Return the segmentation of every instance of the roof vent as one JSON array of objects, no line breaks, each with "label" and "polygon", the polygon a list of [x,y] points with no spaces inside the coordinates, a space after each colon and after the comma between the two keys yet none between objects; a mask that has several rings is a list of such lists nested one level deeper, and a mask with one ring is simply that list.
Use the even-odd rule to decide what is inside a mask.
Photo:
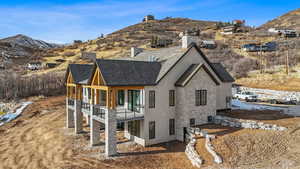
[{"label": "roof vent", "polygon": [[157,62],[159,59],[155,56],[149,56],[148,59],[150,62]]}]

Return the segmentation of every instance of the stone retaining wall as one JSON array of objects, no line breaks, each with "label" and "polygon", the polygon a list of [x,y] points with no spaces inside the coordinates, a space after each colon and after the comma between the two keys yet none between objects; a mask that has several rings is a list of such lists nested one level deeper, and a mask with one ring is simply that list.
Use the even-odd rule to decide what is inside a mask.
[{"label": "stone retaining wall", "polygon": [[213,120],[215,124],[218,124],[223,126],[227,126],[239,128],[259,129],[266,130],[282,131],[287,129],[287,128],[279,126],[278,126],[275,124],[266,124],[262,122],[259,122],[251,120],[247,120],[239,119],[223,116],[222,116],[216,115]]},{"label": "stone retaining wall", "polygon": [[194,133],[193,131],[192,133],[192,131],[188,129],[188,134],[187,134],[189,141],[189,142],[186,147],[185,152],[185,153],[190,161],[191,161],[192,165],[197,167],[200,168],[202,163],[203,163],[203,161],[197,152],[195,148],[196,142],[196,137]]}]

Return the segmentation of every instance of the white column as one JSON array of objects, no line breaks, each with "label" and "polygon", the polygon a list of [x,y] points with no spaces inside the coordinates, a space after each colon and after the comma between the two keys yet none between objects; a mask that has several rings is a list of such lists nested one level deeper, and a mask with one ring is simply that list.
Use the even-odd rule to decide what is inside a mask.
[{"label": "white column", "polygon": [[74,128],[74,112],[73,114],[72,110],[69,110],[68,99],[67,97],[66,100],[66,115],[67,113],[66,122],[66,127],[69,128]]},{"label": "white column", "polygon": [[117,145],[116,130],[117,122],[116,117],[116,113],[114,110],[108,109],[108,110],[105,114],[105,154],[107,157],[112,156],[117,154]]},{"label": "white column", "polygon": [[75,126],[75,133],[78,134],[82,132],[83,131],[83,127],[82,122],[83,124],[82,120],[83,122],[83,115],[81,111],[81,101],[79,100],[75,100],[74,105],[74,110]]},{"label": "white column", "polygon": [[87,115],[85,116],[87,125],[90,125],[90,115]]},{"label": "white column", "polygon": [[131,136],[128,130],[128,121],[125,121],[124,124],[124,137],[130,140],[131,140]]},{"label": "white column", "polygon": [[128,106],[128,90],[124,90],[124,98],[125,96],[124,101],[124,108],[126,108],[127,110]]}]

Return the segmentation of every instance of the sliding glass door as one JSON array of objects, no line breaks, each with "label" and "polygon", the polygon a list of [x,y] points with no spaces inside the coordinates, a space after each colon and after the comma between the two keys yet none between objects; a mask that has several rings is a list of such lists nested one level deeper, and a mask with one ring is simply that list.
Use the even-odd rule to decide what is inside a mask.
[{"label": "sliding glass door", "polygon": [[140,90],[128,90],[128,108],[129,110],[138,112],[140,111],[141,99],[140,94]]}]

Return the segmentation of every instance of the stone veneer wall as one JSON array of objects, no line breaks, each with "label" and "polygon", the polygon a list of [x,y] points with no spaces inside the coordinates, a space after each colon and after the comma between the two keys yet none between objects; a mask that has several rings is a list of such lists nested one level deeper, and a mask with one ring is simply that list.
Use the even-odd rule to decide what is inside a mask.
[{"label": "stone veneer wall", "polygon": [[185,153],[190,161],[191,161],[192,165],[197,167],[200,168],[202,163],[203,163],[203,161],[197,152],[195,148],[196,142],[196,137],[194,133],[188,131],[188,139],[190,140],[186,147],[185,152]]}]

